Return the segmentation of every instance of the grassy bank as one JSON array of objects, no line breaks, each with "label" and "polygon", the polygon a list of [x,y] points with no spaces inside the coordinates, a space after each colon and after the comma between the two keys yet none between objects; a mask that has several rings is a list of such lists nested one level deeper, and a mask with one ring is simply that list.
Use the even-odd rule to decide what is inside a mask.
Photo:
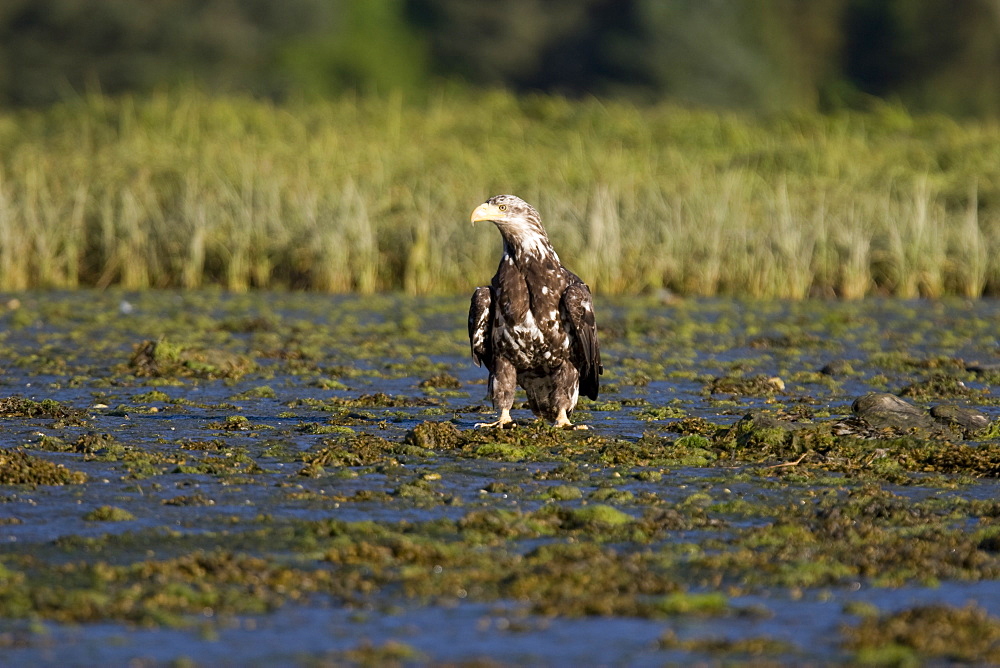
[{"label": "grassy bank", "polygon": [[348,98],[325,103],[276,105],[242,98],[215,98],[191,92],[120,99],[93,97],[50,109],[0,115],[0,290],[116,284],[129,288],[220,285],[237,291],[253,287],[290,287],[329,291],[465,292],[490,278],[501,246],[495,229],[468,225],[470,209],[493,193],[513,191],[539,207],[562,259],[601,293],[629,293],[665,287],[686,295],[738,294],[765,297],[1000,294],[1000,126],[912,116],[890,107],[863,114],[759,118],[667,107],[641,109],[619,104],[448,92],[418,106],[396,98]]}]

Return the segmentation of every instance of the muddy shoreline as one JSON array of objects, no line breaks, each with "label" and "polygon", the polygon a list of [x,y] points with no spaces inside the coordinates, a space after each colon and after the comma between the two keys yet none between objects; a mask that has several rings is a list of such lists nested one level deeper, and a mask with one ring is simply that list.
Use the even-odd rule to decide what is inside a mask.
[{"label": "muddy shoreline", "polygon": [[[0,326],[0,654],[2,662],[70,665],[190,662],[196,665],[451,662],[539,663],[798,662],[1000,661],[1000,397],[996,396],[1000,304],[990,301],[755,302],[692,299],[665,306],[651,299],[597,300],[606,372],[601,398],[582,402],[575,419],[593,427],[589,433],[567,433],[533,422],[519,400],[516,430],[474,430],[488,415],[484,372],[469,362],[464,299],[160,292],[83,292],[3,295]],[[862,413],[857,400],[882,394],[914,409],[913,424],[885,422]]]}]

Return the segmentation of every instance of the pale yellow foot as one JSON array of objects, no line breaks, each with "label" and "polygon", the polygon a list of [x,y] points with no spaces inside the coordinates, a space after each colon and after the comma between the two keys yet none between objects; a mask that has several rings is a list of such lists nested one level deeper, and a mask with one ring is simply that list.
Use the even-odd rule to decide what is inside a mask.
[{"label": "pale yellow foot", "polygon": [[490,423],[477,423],[474,428],[506,428],[515,426],[515,424],[509,413],[509,410],[502,410],[498,420]]},{"label": "pale yellow foot", "polygon": [[554,426],[561,429],[586,430],[590,427],[581,424],[575,425],[570,422],[565,410],[561,410],[558,415]]}]

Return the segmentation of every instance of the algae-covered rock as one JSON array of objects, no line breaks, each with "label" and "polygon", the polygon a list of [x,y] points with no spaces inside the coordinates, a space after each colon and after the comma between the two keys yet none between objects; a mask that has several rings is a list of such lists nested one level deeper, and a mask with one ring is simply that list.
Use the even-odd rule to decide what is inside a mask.
[{"label": "algae-covered rock", "polygon": [[461,387],[461,383],[457,377],[447,373],[442,373],[433,376],[420,382],[418,386],[423,389],[431,388],[444,389],[457,389]]},{"label": "algae-covered rock", "polygon": [[785,390],[785,385],[781,378],[762,375],[758,375],[750,377],[744,377],[726,376],[714,378],[708,385],[709,394],[724,394],[754,396],[770,396]]},{"label": "algae-covered rock", "polygon": [[543,497],[554,500],[572,500],[581,499],[583,494],[579,487],[564,484],[555,486],[549,489],[545,493]]},{"label": "algae-covered rock", "polygon": [[570,512],[566,520],[567,525],[573,527],[616,526],[624,525],[634,521],[632,516],[609,505],[598,503],[574,509]]},{"label": "algae-covered rock", "polygon": [[668,424],[664,427],[667,431],[684,435],[698,435],[711,438],[717,434],[720,430],[724,431],[726,429],[715,424],[702,417],[687,417]]},{"label": "algae-covered rock", "polygon": [[153,377],[190,376],[204,378],[239,378],[255,368],[253,361],[246,357],[220,350],[200,349],[170,342],[165,339],[155,340],[147,340],[137,345],[127,365],[134,375],[141,377]]},{"label": "algae-covered rock", "polygon": [[461,441],[462,435],[459,429],[451,422],[443,422],[425,421],[407,433],[404,440],[405,443],[433,450],[451,449],[457,446]]},{"label": "algae-covered rock", "polygon": [[847,360],[837,359],[838,360],[833,360],[822,367],[819,372],[822,374],[832,376],[846,376],[854,374],[855,372],[852,366]]},{"label": "algae-covered rock", "polygon": [[209,427],[213,429],[219,429],[232,432],[239,431],[250,431],[252,426],[248,418],[241,415],[232,415],[227,417],[222,421],[210,423]]},{"label": "algae-covered rock", "polygon": [[85,414],[81,411],[67,407],[52,399],[45,399],[41,401],[37,401],[18,396],[0,398],[0,417],[8,418],[17,417],[65,419],[81,419]]},{"label": "algae-covered rock", "polygon": [[750,411],[730,429],[728,436],[734,439],[739,448],[777,450],[789,442],[791,433],[802,427],[791,420],[776,415],[767,411]]},{"label": "algae-covered rock", "polygon": [[938,373],[933,375],[925,380],[915,382],[903,387],[898,394],[903,397],[912,397],[917,399],[982,397],[989,394],[988,390],[982,390],[968,387],[959,379],[951,375]]},{"label": "algae-covered rock", "polygon": [[124,521],[131,521],[137,518],[132,513],[124,509],[117,507],[104,505],[97,508],[84,515],[84,520],[89,521],[115,522]]},{"label": "algae-covered rock", "polygon": [[871,426],[877,428],[894,428],[902,430],[909,430],[914,428],[925,429],[932,427],[935,423],[926,412],[893,394],[871,392],[855,400],[852,405],[852,412]]},{"label": "algae-covered rock", "polygon": [[68,470],[63,466],[26,453],[19,449],[0,449],[0,484],[7,485],[53,485],[82,484],[88,479],[85,473]]},{"label": "algae-covered rock", "polygon": [[436,500],[443,495],[437,490],[431,482],[426,480],[421,479],[402,483],[399,487],[392,492],[392,496],[420,500]]},{"label": "algae-covered rock", "polygon": [[355,398],[332,397],[329,401],[331,405],[350,408],[367,408],[371,407],[392,408],[432,406],[440,402],[431,398],[410,397],[398,395],[391,395],[381,392],[363,394]]},{"label": "algae-covered rock", "polygon": [[891,649],[896,652],[902,649],[912,653],[904,663],[915,665],[930,657],[948,662],[987,664],[1000,663],[1000,619],[990,615],[982,608],[972,605],[961,608],[937,604],[916,607],[890,614],[865,618],[856,626],[843,629],[847,647],[856,651],[861,662],[868,663]]},{"label": "algae-covered rock", "polygon": [[396,456],[400,448],[386,439],[372,434],[357,434],[348,438],[334,439],[325,439],[321,449],[306,454],[303,458],[306,466],[300,473],[309,476],[320,475],[325,467],[366,466],[378,464],[394,465],[398,463]]},{"label": "algae-covered rock", "polygon": [[990,425],[989,417],[976,409],[949,404],[933,406],[930,411],[930,415],[937,421],[948,426],[956,427],[964,431],[968,436],[985,429]]}]

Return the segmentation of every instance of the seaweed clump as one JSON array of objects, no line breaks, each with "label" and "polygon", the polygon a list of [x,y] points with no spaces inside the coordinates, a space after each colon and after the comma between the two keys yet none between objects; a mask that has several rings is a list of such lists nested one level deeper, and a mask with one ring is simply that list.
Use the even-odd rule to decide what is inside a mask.
[{"label": "seaweed clump", "polygon": [[86,414],[81,411],[67,407],[57,401],[50,399],[45,399],[38,401],[18,396],[13,396],[0,399],[0,417],[7,418],[43,418],[54,419],[74,424],[81,424]]},{"label": "seaweed clump", "polygon": [[461,386],[459,379],[452,375],[447,373],[442,373],[433,376],[420,382],[418,386],[423,389],[433,388],[440,389],[459,389]]},{"label": "seaweed clump", "polygon": [[61,465],[53,463],[39,457],[28,454],[19,449],[1,449],[0,454],[0,484],[9,485],[56,485],[79,484],[86,482],[87,476],[83,472],[72,471]]},{"label": "seaweed clump", "polygon": [[301,475],[315,477],[323,474],[326,467],[340,468],[345,467],[380,465],[390,465],[394,466],[398,464],[397,456],[405,450],[398,444],[373,434],[357,434],[348,438],[332,439],[324,439],[322,448],[304,455],[305,467],[300,471]]},{"label": "seaweed clump", "polygon": [[425,421],[407,433],[403,442],[432,450],[439,450],[452,449],[459,445],[463,437],[462,433],[453,423],[445,421],[441,422]]},{"label": "seaweed clump", "polygon": [[204,350],[170,342],[165,339],[155,340],[147,340],[137,345],[128,363],[128,367],[137,377],[194,377],[210,379],[225,378],[238,378],[254,370],[255,363],[247,357],[220,350]]},{"label": "seaweed clump", "polygon": [[951,662],[1000,664],[1000,620],[975,605],[969,605],[961,608],[944,605],[928,605],[911,608],[887,615],[872,615],[865,618],[856,626],[843,628],[846,646],[858,653],[857,658],[863,663],[903,665],[909,663],[917,663],[920,658],[942,659]]},{"label": "seaweed clump", "polygon": [[751,396],[771,396],[785,390],[784,382],[778,377],[769,377],[765,375],[756,375],[751,377],[726,376],[714,378],[707,386],[708,393],[713,395],[720,394]]},{"label": "seaweed clump", "polygon": [[950,375],[937,373],[925,380],[915,382],[904,387],[899,392],[899,396],[918,398],[982,398],[988,395],[989,391],[985,389],[976,389],[968,387],[959,379]]}]

